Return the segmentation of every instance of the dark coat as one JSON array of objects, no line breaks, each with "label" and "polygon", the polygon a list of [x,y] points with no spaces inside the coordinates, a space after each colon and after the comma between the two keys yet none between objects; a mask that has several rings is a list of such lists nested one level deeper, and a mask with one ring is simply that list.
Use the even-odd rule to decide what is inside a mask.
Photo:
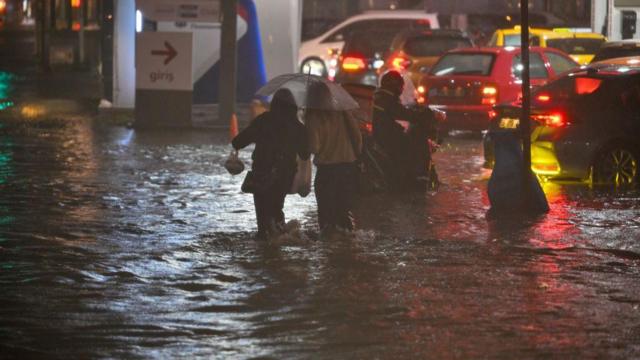
[{"label": "dark coat", "polygon": [[304,125],[298,121],[295,108],[285,109],[281,108],[266,112],[254,119],[249,126],[242,131],[233,139],[232,144],[235,149],[241,149],[253,143],[257,144],[252,155],[252,170],[256,172],[269,172],[275,168],[284,181],[284,185],[290,184],[297,169],[296,155],[306,161],[309,157],[309,146]]}]

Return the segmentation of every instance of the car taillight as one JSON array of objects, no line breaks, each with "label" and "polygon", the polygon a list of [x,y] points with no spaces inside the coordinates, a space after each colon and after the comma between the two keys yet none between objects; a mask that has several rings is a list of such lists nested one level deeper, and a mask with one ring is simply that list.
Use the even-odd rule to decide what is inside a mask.
[{"label": "car taillight", "polygon": [[486,105],[495,105],[497,101],[498,89],[494,86],[484,86],[481,91],[482,95],[482,97],[481,104]]},{"label": "car taillight", "polygon": [[365,69],[366,68],[366,64],[364,59],[359,57],[348,56],[343,58],[342,63],[342,69],[346,71],[360,71]]},{"label": "car taillight", "polygon": [[396,70],[406,70],[412,63],[412,61],[402,56],[396,56],[391,59],[391,67]]},{"label": "car taillight", "polygon": [[425,104],[427,101],[427,89],[425,86],[421,85],[419,85],[416,90],[417,90],[417,102],[420,104]]},{"label": "car taillight", "polygon": [[537,96],[536,97],[537,101],[541,102],[542,103],[546,103],[550,101],[551,100],[551,96],[547,94],[541,94]]},{"label": "car taillight", "polygon": [[567,120],[565,115],[561,113],[552,113],[548,114],[536,114],[531,116],[531,118],[541,123],[542,125],[550,127],[555,127],[557,128],[566,126],[569,124]]}]

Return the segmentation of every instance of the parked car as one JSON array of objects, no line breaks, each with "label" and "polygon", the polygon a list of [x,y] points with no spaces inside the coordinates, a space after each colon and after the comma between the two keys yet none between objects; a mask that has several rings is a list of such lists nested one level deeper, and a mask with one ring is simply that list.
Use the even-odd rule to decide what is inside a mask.
[{"label": "parked car", "polygon": [[[538,89],[533,93],[531,116],[533,127],[531,138],[532,170],[540,176],[553,179],[586,180],[601,184],[620,185],[637,182],[640,162],[640,65],[630,66],[626,64],[602,64],[577,69]],[[521,111],[520,103],[496,107],[497,115],[491,123],[492,130],[518,128]],[[485,139],[485,158],[488,164],[493,161],[492,155],[491,132]]]},{"label": "parked car", "polygon": [[428,73],[429,70],[442,54],[452,49],[472,47],[473,43],[467,34],[457,30],[417,30],[405,32],[397,35],[391,44],[390,53],[386,58],[385,63],[380,70],[380,74],[388,70],[395,70],[406,73],[416,86],[424,74]]},{"label": "parked car", "polygon": [[[491,47],[489,48],[472,48],[452,50],[442,56],[431,69],[428,75],[423,76],[417,89],[420,94],[419,102],[439,107],[447,112],[448,118],[447,125],[450,129],[480,131],[488,128],[494,105],[505,102],[512,102],[521,96],[521,75],[523,68],[520,57],[520,48],[510,47]],[[576,62],[567,55],[555,49],[535,47],[530,48],[530,73],[532,87],[540,86],[562,73],[579,66]]]},{"label": "parked car", "polygon": [[628,40],[616,41],[608,42],[602,45],[602,46],[596,54],[592,61],[593,62],[597,62],[614,58],[628,57],[633,56],[640,56],[640,40],[636,39],[630,39]]},{"label": "parked car", "polygon": [[[530,43],[535,46],[555,48],[569,55],[578,63],[584,65],[588,64],[593,58],[595,54],[606,41],[606,37],[598,33],[594,33],[584,29],[556,28],[551,30],[547,29],[530,28]],[[520,46],[521,41],[521,26],[516,26],[513,28],[496,30],[487,46]]]},{"label": "parked car", "polygon": [[299,50],[299,70],[305,73],[310,73],[322,76],[333,76],[336,64],[330,64],[335,61],[339,51],[344,47],[344,43],[353,33],[365,32],[375,29],[386,28],[398,33],[404,30],[413,28],[426,29],[439,29],[437,14],[428,14],[423,11],[403,10],[395,10],[393,11],[369,11],[349,18],[318,37],[302,43]]}]

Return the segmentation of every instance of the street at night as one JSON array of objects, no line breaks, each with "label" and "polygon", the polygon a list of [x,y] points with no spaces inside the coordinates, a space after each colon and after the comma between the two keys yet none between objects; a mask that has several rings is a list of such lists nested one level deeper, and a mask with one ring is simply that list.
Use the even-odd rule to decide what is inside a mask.
[{"label": "street at night", "polygon": [[[327,359],[640,359],[640,194],[636,172],[630,184],[603,185],[588,181],[540,178],[550,211],[542,214],[487,214],[492,206],[487,187],[493,170],[486,168],[482,134],[477,131],[451,130],[433,155],[440,185],[426,191],[382,191],[357,194],[353,210],[356,230],[325,233],[319,229],[317,201],[313,189],[308,196],[288,195],[284,207],[286,229],[268,240],[259,239],[253,195],[240,191],[246,174],[230,175],[224,165],[231,151],[229,129],[215,126],[185,128],[137,127],[131,111],[125,121],[120,113],[97,108],[105,91],[96,74],[84,69],[67,72],[43,71],[37,59],[31,29],[0,30],[0,359],[110,358]],[[243,164],[250,167],[254,145],[238,151]],[[247,126],[248,119],[241,118],[240,128]]]}]

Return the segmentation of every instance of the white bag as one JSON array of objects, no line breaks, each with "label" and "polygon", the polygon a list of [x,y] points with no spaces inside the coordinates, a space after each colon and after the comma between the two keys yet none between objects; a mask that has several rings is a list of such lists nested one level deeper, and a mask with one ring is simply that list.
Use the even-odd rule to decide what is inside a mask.
[{"label": "white bag", "polygon": [[238,151],[234,149],[230,154],[227,160],[225,161],[224,166],[229,173],[233,175],[241,174],[244,170],[244,165],[238,156]]},{"label": "white bag", "polygon": [[311,189],[311,159],[301,160],[298,156],[297,161],[297,171],[294,177],[291,189],[290,188],[289,194],[298,194],[302,197],[306,197],[310,193]]}]

